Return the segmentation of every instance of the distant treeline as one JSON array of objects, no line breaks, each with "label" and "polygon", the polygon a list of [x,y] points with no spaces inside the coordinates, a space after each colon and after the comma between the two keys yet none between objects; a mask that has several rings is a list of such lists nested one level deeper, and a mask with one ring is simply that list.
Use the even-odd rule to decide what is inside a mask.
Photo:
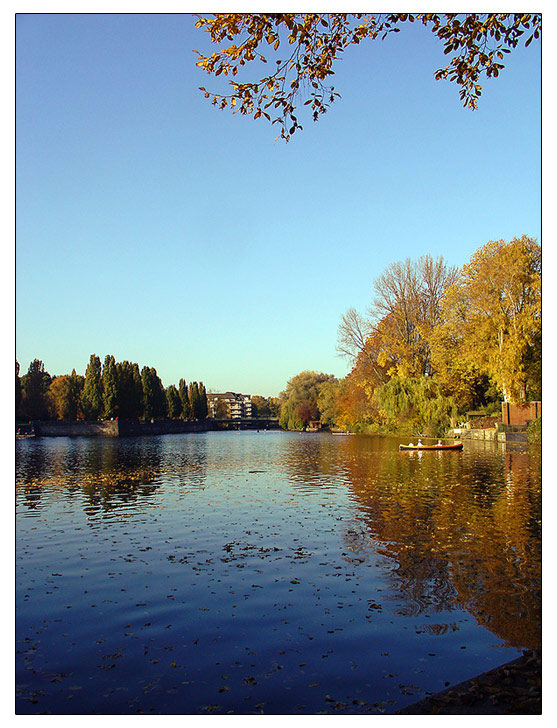
[{"label": "distant treeline", "polygon": [[89,420],[118,418],[125,419],[205,419],[208,413],[206,390],[202,382],[187,382],[181,378],[178,387],[171,385],[165,389],[154,367],[145,366],[140,370],[138,364],[127,361],[116,362],[114,356],[106,355],[102,367],[100,357],[92,354],[84,376],[77,374],[75,368],[70,375],[51,376],[45,369],[43,362],[37,359],[32,361],[26,374],[19,377],[20,367],[16,360],[16,419],[43,420],[47,419],[70,420],[82,419]]}]

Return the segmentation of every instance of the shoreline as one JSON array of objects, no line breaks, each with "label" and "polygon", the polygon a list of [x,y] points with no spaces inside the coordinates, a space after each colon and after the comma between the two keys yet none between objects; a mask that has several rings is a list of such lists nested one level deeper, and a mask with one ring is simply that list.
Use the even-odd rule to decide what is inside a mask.
[{"label": "shoreline", "polygon": [[400,710],[395,714],[418,715],[479,715],[483,714],[500,715],[540,715],[542,711],[542,667],[540,650],[525,651],[521,657],[420,700]]},{"label": "shoreline", "polygon": [[21,439],[25,437],[94,437],[115,438],[131,436],[142,436],[244,429],[255,430],[270,430],[279,429],[277,418],[252,418],[248,419],[238,418],[223,420],[208,418],[197,420],[163,419],[150,421],[121,419],[117,419],[89,421],[83,420],[68,421],[56,420],[32,421],[27,424],[16,425],[16,439]]}]

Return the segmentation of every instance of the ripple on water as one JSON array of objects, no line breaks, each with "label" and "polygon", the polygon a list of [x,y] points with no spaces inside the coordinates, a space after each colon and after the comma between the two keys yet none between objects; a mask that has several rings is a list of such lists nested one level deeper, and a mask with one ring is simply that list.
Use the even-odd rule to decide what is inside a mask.
[{"label": "ripple on water", "polygon": [[419,458],[404,457],[393,439],[243,432],[116,440],[18,441],[16,476],[17,552],[17,712],[92,713],[390,713],[424,695],[513,658],[521,648],[540,644],[540,466],[529,455],[484,448]]}]

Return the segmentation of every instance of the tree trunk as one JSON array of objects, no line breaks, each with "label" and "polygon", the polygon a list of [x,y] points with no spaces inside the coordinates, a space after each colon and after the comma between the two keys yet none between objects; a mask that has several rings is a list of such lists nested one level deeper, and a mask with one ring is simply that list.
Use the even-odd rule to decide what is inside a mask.
[{"label": "tree trunk", "polygon": [[505,402],[509,402],[508,392],[507,391],[505,379],[503,372],[503,368],[502,359],[504,339],[503,329],[502,326],[499,330],[498,341],[499,339],[499,355],[501,382],[503,397]]}]

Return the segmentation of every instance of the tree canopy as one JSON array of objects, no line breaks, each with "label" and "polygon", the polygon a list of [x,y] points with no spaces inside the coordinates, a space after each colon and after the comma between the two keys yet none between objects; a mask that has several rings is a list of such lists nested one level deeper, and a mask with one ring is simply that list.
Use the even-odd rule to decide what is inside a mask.
[{"label": "tree canopy", "polygon": [[451,342],[455,360],[468,369],[479,369],[485,372],[501,391],[506,402],[525,401],[528,391],[539,397],[541,377],[541,249],[536,240],[523,236],[507,243],[503,240],[491,241],[478,250],[460,272],[458,279],[448,290],[442,305],[442,323],[437,334],[442,337],[441,350],[447,352],[447,339]]},{"label": "tree canopy", "polygon": [[102,370],[100,358],[96,354],[91,354],[89,363],[86,369],[84,385],[81,397],[81,406],[85,419],[95,420],[99,417],[103,409],[103,395]]},{"label": "tree canopy", "polygon": [[171,419],[177,419],[180,417],[182,410],[182,402],[180,398],[179,392],[175,385],[170,385],[166,390],[167,405],[167,409],[168,415]]},{"label": "tree canopy", "polygon": [[44,364],[41,360],[35,359],[29,365],[27,374],[22,377],[23,409],[25,413],[31,420],[36,419],[45,419],[48,417],[49,409],[48,390],[51,383],[51,376],[45,369]]},{"label": "tree canopy", "polygon": [[189,419],[192,415],[192,411],[187,383],[182,377],[179,382],[178,390],[182,406],[180,417],[183,419]]},{"label": "tree canopy", "polygon": [[107,355],[102,366],[100,358],[92,353],[85,376],[77,374],[74,368],[71,373],[52,377],[45,369],[43,362],[37,359],[31,361],[27,374],[20,378],[20,366],[16,359],[16,419],[44,420],[49,419],[74,420],[78,419],[95,420],[99,418],[140,419],[160,419],[168,417],[175,419],[207,418],[207,399],[206,388],[203,382],[194,382],[189,385],[181,378],[178,387],[171,385],[165,389],[154,367],[143,367],[141,373],[137,363],[128,361],[116,362],[114,355]]},{"label": "tree canopy", "polygon": [[265,397],[258,395],[254,395],[251,397],[252,407],[252,416],[260,418],[266,418],[278,416],[280,409],[280,400],[276,397]]},{"label": "tree canopy", "polygon": [[[196,26],[207,32],[212,42],[221,46],[208,56],[195,50],[198,56],[197,65],[210,75],[231,77],[229,93],[215,93],[200,87],[213,104],[222,109],[229,107],[234,113],[249,114],[279,124],[281,137],[286,141],[302,127],[295,113],[298,105],[310,106],[313,120],[317,120],[340,95],[328,82],[334,73],[334,65],[348,47],[366,40],[383,39],[391,33],[398,33],[406,23],[421,23],[439,39],[449,60],[446,66],[435,71],[435,80],[446,79],[460,86],[460,98],[466,108],[475,109],[482,93],[481,78],[497,77],[504,66],[503,59],[524,40],[525,46],[541,36],[541,14],[477,14],[395,13],[381,14],[347,13],[220,13],[198,19]],[[238,75],[248,63],[254,67],[254,77],[242,81]],[[284,49],[269,72],[265,72],[264,65],[280,50]]]},{"label": "tree canopy", "polygon": [[280,393],[281,408],[279,422],[284,429],[304,429],[311,420],[319,420],[321,413],[318,402],[322,385],[327,382],[337,382],[336,378],[332,375],[311,371],[303,371],[289,380],[284,391]]},{"label": "tree canopy", "polygon": [[160,419],[166,417],[167,405],[166,393],[162,383],[158,376],[155,368],[144,366],[141,371],[141,378],[143,394],[144,410],[144,415],[146,419]]},{"label": "tree canopy", "polygon": [[433,378],[424,376],[404,378],[394,375],[388,382],[375,390],[374,398],[389,425],[393,425],[399,431],[409,429],[413,432],[424,433],[431,435],[441,435],[447,425],[455,425],[453,421],[456,414],[456,408],[452,399],[443,396],[437,383]]},{"label": "tree canopy", "polygon": [[77,374],[75,369],[73,369],[71,375],[65,375],[54,377],[51,382],[48,392],[50,413],[57,419],[66,420],[75,420],[82,413],[81,408],[82,393],[84,385],[84,377]]},{"label": "tree canopy", "polygon": [[455,267],[447,265],[442,257],[433,258],[427,255],[415,260],[407,259],[403,262],[391,263],[374,282],[374,296],[366,317],[351,309],[342,316],[338,331],[337,351],[355,361],[359,357],[367,363],[378,383],[385,383],[388,377],[397,374],[404,376],[431,375],[431,356],[430,345],[431,333],[439,322],[440,303],[447,288],[455,280],[457,271]]},{"label": "tree canopy", "polygon": [[353,429],[366,428],[409,429],[418,432],[439,431],[459,414],[472,409],[496,410],[501,400],[516,402],[541,398],[541,248],[535,240],[523,235],[508,242],[501,240],[491,241],[475,252],[468,263],[459,270],[429,256],[390,264],[375,281],[373,300],[365,316],[350,308],[342,317],[338,332],[337,352],[351,360],[352,369],[336,390],[336,407],[327,406],[337,425]]}]

